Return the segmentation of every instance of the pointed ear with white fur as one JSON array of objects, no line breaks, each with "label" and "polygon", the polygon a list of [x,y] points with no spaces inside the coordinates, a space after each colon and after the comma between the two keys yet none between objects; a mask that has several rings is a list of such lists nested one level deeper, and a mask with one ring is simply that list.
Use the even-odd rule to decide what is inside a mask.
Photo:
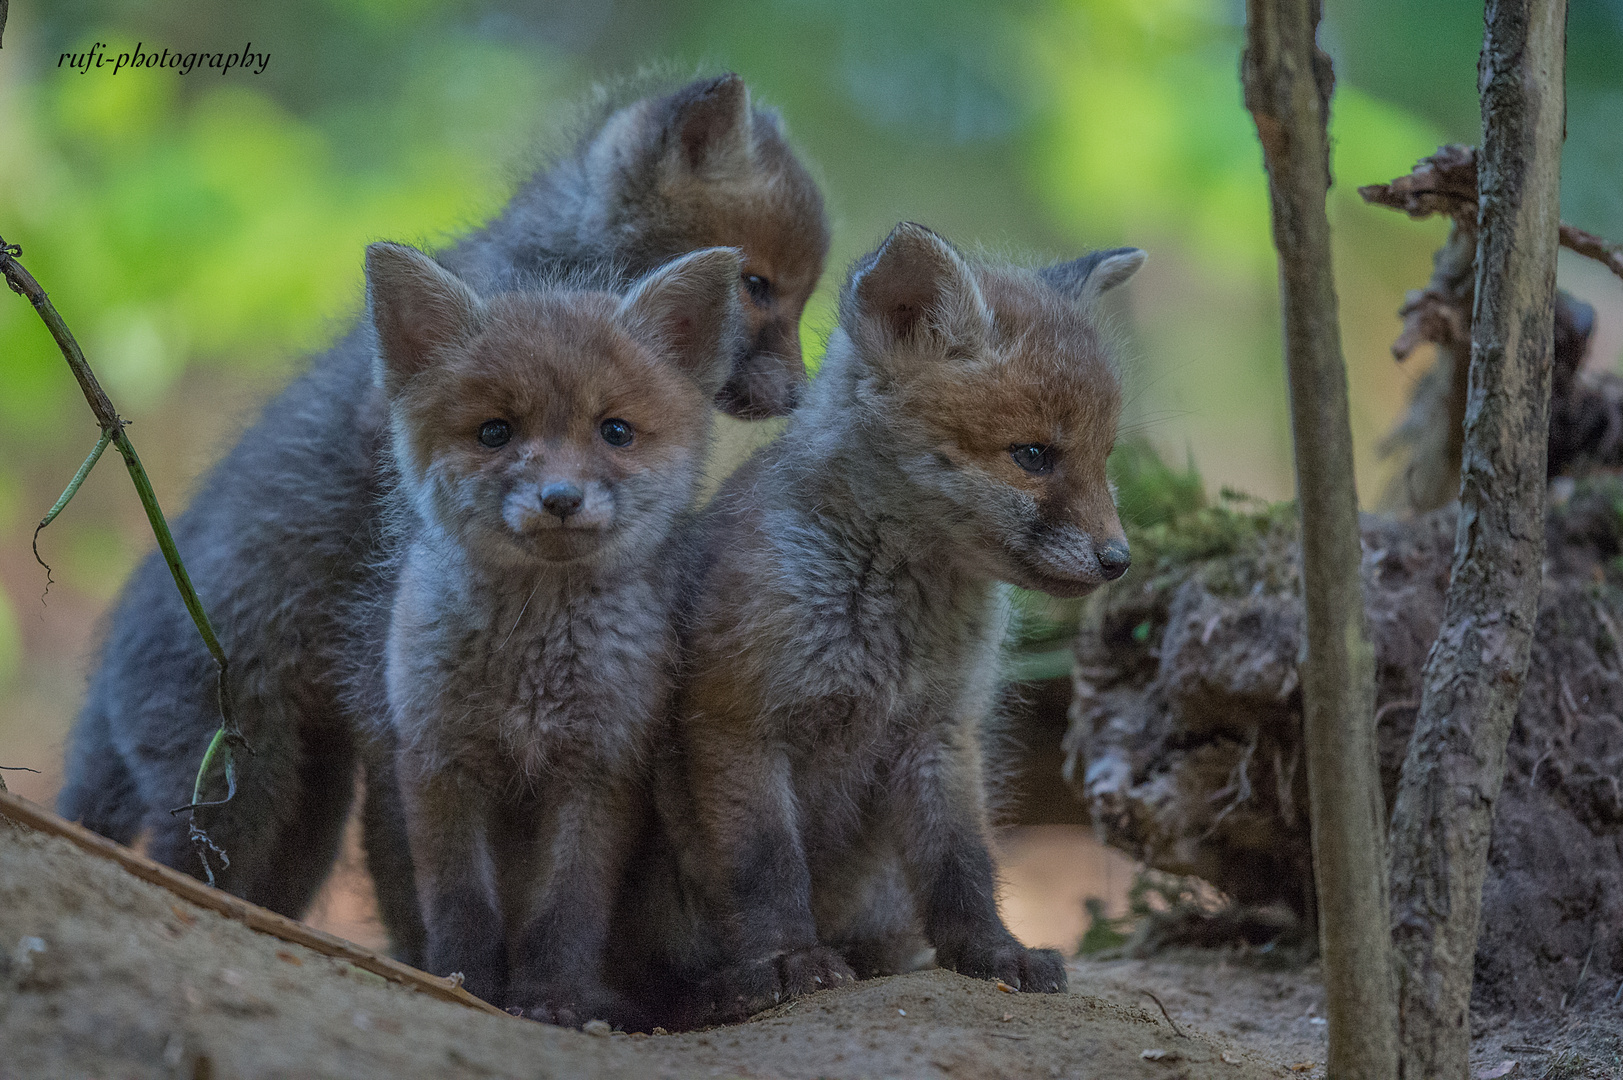
[{"label": "pointed ear with white fur", "polygon": [[1148,256],[1142,249],[1128,247],[1091,252],[1077,259],[1042,269],[1038,274],[1054,288],[1071,299],[1085,306],[1093,305],[1102,294],[1126,282],[1141,268]]},{"label": "pointed ear with white fur", "polygon": [[951,245],[929,229],[913,223],[901,223],[891,233],[881,247],[854,270],[842,316],[854,318],[862,329],[879,335],[877,343],[882,347],[923,334],[934,334],[946,344],[968,345],[979,339],[991,318],[970,267]]},{"label": "pointed ear with white fur", "polygon": [[366,253],[367,300],[378,339],[378,358],[374,369],[376,381],[391,398],[408,380],[434,364],[443,351],[476,333],[483,310],[482,302],[462,280],[417,249],[404,245],[382,242],[370,244]]},{"label": "pointed ear with white fur", "polygon": [[738,286],[742,253],[736,248],[714,247],[692,252],[662,265],[636,282],[619,307],[619,315],[635,332],[656,344],[702,388],[707,398],[715,396],[725,382],[744,343],[744,322]]},{"label": "pointed ear with white fur", "polygon": [[671,100],[672,111],[666,126],[666,155],[685,169],[700,172],[729,172],[747,168],[752,148],[752,119],[747,86],[737,74],[699,80],[676,91]]}]

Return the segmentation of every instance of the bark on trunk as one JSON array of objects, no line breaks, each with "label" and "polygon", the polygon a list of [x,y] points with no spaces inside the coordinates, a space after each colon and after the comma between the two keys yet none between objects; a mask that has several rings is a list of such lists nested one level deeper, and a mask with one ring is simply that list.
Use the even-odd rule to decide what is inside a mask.
[{"label": "bark on trunk", "polygon": [[1329,58],[1315,46],[1319,9],[1315,0],[1248,0],[1248,47],[1241,66],[1246,101],[1259,131],[1270,181],[1273,230],[1278,253],[1303,555],[1303,580],[1307,631],[1302,673],[1313,849],[1329,1021],[1329,1075],[1341,1080],[1386,1080],[1396,1073],[1396,1041],[1387,903],[1383,805],[1378,776],[1374,719],[1374,660],[1359,580],[1360,550],[1346,379],[1333,281],[1325,197],[1330,182],[1326,125],[1333,78]]},{"label": "bark on trunk", "polygon": [[1524,683],[1541,585],[1555,272],[1559,227],[1559,157],[1564,121],[1565,0],[1490,0],[1480,70],[1484,138],[1479,159],[1479,242],[1458,528],[1444,623],[1427,661],[1421,707],[1402,772],[1392,829],[1392,914],[1398,969],[1402,1076],[1409,1080],[1464,1080],[1468,1073],[1470,990],[1493,808],[1503,781],[1507,740]]}]

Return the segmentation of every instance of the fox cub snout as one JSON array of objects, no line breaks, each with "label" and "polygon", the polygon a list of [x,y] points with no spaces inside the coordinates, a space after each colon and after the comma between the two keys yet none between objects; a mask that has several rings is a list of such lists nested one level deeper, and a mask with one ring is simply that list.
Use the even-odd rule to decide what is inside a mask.
[{"label": "fox cub snout", "polygon": [[672,693],[675,531],[694,494],[708,435],[712,400],[728,374],[740,329],[737,250],[715,247],[681,257],[643,277],[623,296],[578,286],[479,298],[457,277],[412,248],[377,243],[368,250],[369,299],[380,342],[377,378],[388,399],[396,470],[394,565],[382,665],[386,721],[425,936],[423,965],[437,973],[463,972],[469,991],[538,1019],[563,1023],[624,1016],[602,979],[602,950],[613,894],[626,854],[645,743]]}]

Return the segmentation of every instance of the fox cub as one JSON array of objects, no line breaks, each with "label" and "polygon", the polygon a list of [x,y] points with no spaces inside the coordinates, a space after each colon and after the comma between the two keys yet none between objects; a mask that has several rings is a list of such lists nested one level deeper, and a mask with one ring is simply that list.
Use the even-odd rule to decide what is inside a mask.
[{"label": "fox cub", "polygon": [[[346,705],[347,654],[354,605],[376,588],[370,569],[379,559],[381,478],[376,464],[387,436],[386,410],[371,373],[378,337],[364,320],[279,396],[199,486],[189,509],[175,521],[176,541],[231,661],[231,694],[252,754],[239,761],[239,787],[231,802],[196,814],[231,861],[215,865],[221,887],[289,916],[302,915],[333,862],[352,796],[361,721]],[[444,252],[443,262],[482,294],[592,270],[626,281],[696,248],[736,245],[745,254],[734,283],[746,331],[730,345],[731,368],[715,392],[718,404],[745,417],[784,413],[794,404],[804,380],[797,331],[802,308],[820,274],[829,238],[820,195],[771,113],[754,108],[738,76],[727,74],[602,110],[573,151],[521,187],[501,216]],[[168,813],[191,800],[193,776],[219,720],[213,666],[156,552],[131,577],[111,615],[99,661],[71,740],[60,812],[126,844],[147,829],[151,855],[169,865],[199,874],[185,819]],[[404,956],[418,948],[409,866],[391,829],[391,775],[368,770],[368,857],[378,871],[380,904]],[[206,797],[224,796],[219,782]]]},{"label": "fox cub", "polygon": [[395,470],[393,588],[383,642],[384,713],[397,749],[397,778],[426,935],[425,964],[436,973],[462,972],[470,992],[541,1020],[575,1024],[616,1011],[599,973],[608,915],[623,863],[649,733],[668,707],[675,657],[671,564],[706,450],[713,397],[728,376],[732,346],[742,333],[736,249],[715,248],[686,255],[644,277],[625,295],[567,287],[480,298],[457,277],[412,248],[376,243],[367,251],[368,292],[379,343],[378,379],[387,399]]},{"label": "fox cub", "polygon": [[1105,470],[1121,407],[1118,378],[1093,310],[1098,295],[1130,278],[1145,258],[1139,249],[1103,250],[1038,272],[968,259],[926,228],[905,223],[851,272],[821,373],[785,433],[730,480],[703,515],[696,602],[684,636],[685,675],[676,706],[677,748],[662,766],[662,817],[681,859],[682,889],[700,898],[726,970],[710,984],[712,1016],[745,1015],[780,999],[850,979],[908,969],[930,945],[940,966],[1028,991],[1061,992],[1068,982],[1058,953],[1021,946],[999,919],[984,792],[980,723],[992,708],[1007,612],[1003,582],[1060,596],[1080,596],[1125,572],[1130,558]]}]

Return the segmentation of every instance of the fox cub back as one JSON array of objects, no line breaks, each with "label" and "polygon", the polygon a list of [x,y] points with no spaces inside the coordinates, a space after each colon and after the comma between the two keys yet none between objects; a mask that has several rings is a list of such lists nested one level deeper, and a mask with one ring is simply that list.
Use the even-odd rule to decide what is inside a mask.
[{"label": "fox cub back", "polygon": [[414,249],[377,243],[368,252],[369,297],[379,342],[378,380],[388,400],[395,469],[393,590],[381,643],[386,717],[425,932],[424,966],[439,974],[461,971],[471,992],[540,1019],[568,1024],[619,1013],[599,973],[608,910],[629,842],[630,814],[648,734],[668,705],[674,656],[670,565],[705,452],[714,394],[726,377],[741,324],[737,294],[738,252],[721,247],[686,255],[644,276],[623,296],[595,288],[553,288],[481,298],[454,275]]},{"label": "fox cub back", "polygon": [[1058,954],[1022,947],[1003,925],[996,904],[978,726],[995,700],[1008,583],[1063,596],[1080,596],[1127,570],[1128,552],[1105,471],[1120,408],[1119,381],[1094,312],[1097,296],[1129,278],[1145,257],[1135,249],[1108,250],[1039,271],[967,258],[927,229],[904,224],[851,271],[822,370],[784,435],[730,480],[704,516],[702,575],[686,644],[676,746],[659,770],[663,818],[680,858],[686,890],[700,898],[718,940],[691,950],[722,967],[705,988],[713,1016],[739,1015],[844,979],[904,970],[929,946],[942,966],[1030,991],[1062,991],[1067,980]]}]

